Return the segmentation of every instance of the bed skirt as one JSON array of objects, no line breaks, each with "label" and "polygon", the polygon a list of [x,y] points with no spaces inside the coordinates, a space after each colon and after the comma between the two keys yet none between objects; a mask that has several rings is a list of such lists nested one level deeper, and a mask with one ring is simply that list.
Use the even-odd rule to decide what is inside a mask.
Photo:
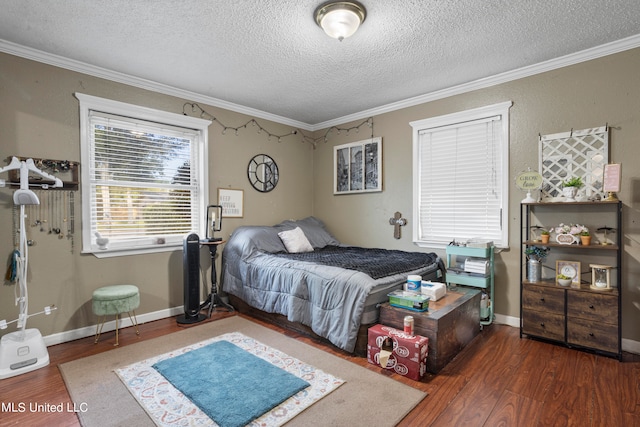
[{"label": "bed skirt", "polygon": [[[286,316],[275,313],[268,313],[251,306],[235,295],[228,294],[229,301],[234,308],[239,312],[280,327],[293,332],[303,334],[323,343],[331,345],[338,351],[347,353],[346,351],[338,348],[328,340],[313,332],[311,328],[298,322],[292,322],[288,320]],[[355,347],[353,354],[359,357],[367,357],[368,328],[374,325],[375,323],[360,326],[357,336]]]}]

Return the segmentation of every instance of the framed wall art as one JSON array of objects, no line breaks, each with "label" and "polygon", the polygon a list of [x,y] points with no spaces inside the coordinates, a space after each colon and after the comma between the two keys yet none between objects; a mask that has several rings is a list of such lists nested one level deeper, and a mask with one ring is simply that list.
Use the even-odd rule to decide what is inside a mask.
[{"label": "framed wall art", "polygon": [[542,193],[543,201],[557,197],[562,194],[563,182],[574,177],[580,177],[584,185],[583,189],[585,197],[590,197],[594,195],[603,193],[603,173],[609,157],[609,131],[607,126],[596,128],[586,129],[547,135],[540,135],[539,142],[539,166],[543,179]]},{"label": "framed wall art", "polygon": [[382,138],[378,137],[357,142],[336,146],[334,148],[334,194],[347,194],[369,192],[377,192],[382,191]]},{"label": "framed wall art", "polygon": [[556,284],[558,280],[558,275],[562,275],[571,279],[571,287],[579,287],[581,279],[581,270],[580,272],[581,264],[579,261],[573,261],[557,260],[556,263]]},{"label": "framed wall art", "polygon": [[243,190],[223,188],[218,188],[218,203],[222,208],[222,217],[231,218],[235,217],[238,218],[243,218]]}]

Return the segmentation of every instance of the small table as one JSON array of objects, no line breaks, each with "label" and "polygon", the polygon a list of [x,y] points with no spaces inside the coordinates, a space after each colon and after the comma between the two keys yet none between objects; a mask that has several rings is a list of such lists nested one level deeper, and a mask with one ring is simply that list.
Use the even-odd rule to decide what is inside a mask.
[{"label": "small table", "polygon": [[414,333],[429,338],[427,362],[427,371],[436,374],[454,358],[480,331],[480,304],[481,292],[476,289],[458,287],[455,291],[448,291],[444,297],[437,301],[430,301],[428,311],[418,312],[392,306],[388,303],[381,304],[379,323],[402,330],[405,316],[410,315],[414,317]]},{"label": "small table", "polygon": [[210,293],[205,301],[201,304],[200,309],[208,308],[208,318],[210,318],[212,313],[216,308],[221,306],[226,308],[229,311],[234,311],[234,308],[229,304],[223,301],[219,296],[217,282],[217,273],[215,264],[215,260],[218,246],[226,243],[226,240],[218,239],[208,239],[200,241],[200,245],[207,246],[210,252],[211,262],[211,284]]}]

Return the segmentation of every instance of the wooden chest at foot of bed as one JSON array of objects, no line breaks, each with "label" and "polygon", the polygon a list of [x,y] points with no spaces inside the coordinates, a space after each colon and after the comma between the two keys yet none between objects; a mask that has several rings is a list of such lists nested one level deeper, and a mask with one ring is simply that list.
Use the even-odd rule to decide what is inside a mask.
[{"label": "wooden chest at foot of bed", "polygon": [[481,294],[478,290],[459,287],[456,291],[447,291],[446,295],[438,301],[430,301],[429,310],[425,312],[417,312],[391,306],[387,303],[381,304],[379,323],[402,330],[405,316],[409,315],[414,317],[414,333],[429,338],[427,364],[427,371],[436,374],[443,368],[470,342],[476,337],[480,330],[480,302]]}]

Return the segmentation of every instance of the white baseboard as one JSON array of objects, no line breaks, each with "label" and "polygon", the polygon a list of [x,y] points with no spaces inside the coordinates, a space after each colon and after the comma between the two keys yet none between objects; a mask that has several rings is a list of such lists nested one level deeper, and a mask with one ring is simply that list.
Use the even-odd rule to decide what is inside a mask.
[{"label": "white baseboard", "polygon": [[[96,325],[50,335],[44,337],[45,344],[49,346],[79,339],[94,335],[96,332]],[[158,311],[137,316],[137,320],[139,324],[174,316],[181,314],[184,310],[182,306]],[[518,328],[520,327],[520,318],[496,314],[495,317],[495,323],[502,324]],[[627,339],[622,339],[622,350],[634,354],[640,354],[640,342]],[[106,332],[115,330],[115,320],[105,323],[102,332]],[[133,325],[128,316],[122,318],[119,327],[124,328],[129,327]]]},{"label": "white baseboard", "polygon": [[[45,344],[48,346],[59,344],[95,335],[96,331],[96,326],[94,325],[50,335],[44,337]],[[184,308],[181,306],[135,316],[139,325],[140,324],[178,315],[184,312]],[[119,329],[133,326],[133,324],[127,315],[123,313],[119,325]],[[115,330],[115,317],[113,321],[105,322],[102,333]]]},{"label": "white baseboard", "polygon": [[[495,316],[495,323],[503,324],[514,327],[519,328],[520,326],[520,318],[519,318],[497,314]],[[623,351],[635,354],[640,354],[640,342],[622,338],[621,342]]]},{"label": "white baseboard", "polygon": [[640,342],[622,338],[622,350],[631,353],[636,354],[640,354]]},{"label": "white baseboard", "polygon": [[498,314],[495,314],[495,323],[502,324],[518,328],[520,327],[520,319],[515,317],[502,315]]}]

